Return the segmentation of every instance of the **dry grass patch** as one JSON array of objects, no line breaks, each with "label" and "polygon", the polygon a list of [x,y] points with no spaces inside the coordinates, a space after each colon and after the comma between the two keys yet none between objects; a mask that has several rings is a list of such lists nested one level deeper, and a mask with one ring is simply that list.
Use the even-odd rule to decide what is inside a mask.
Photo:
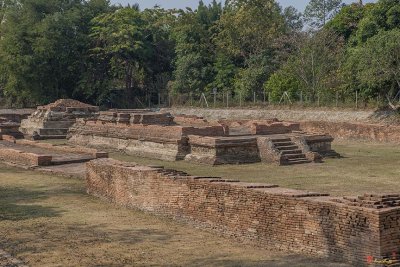
[{"label": "dry grass patch", "polygon": [[162,165],[169,168],[185,171],[193,175],[218,176],[245,181],[256,182],[273,183],[284,187],[330,193],[333,195],[355,195],[362,194],[366,192],[400,192],[400,183],[398,180],[400,176],[400,146],[391,144],[378,144],[355,141],[343,141],[334,143],[334,149],[344,157],[340,159],[326,159],[324,163],[320,164],[309,164],[290,166],[279,166],[267,164],[231,165],[216,166],[214,167],[198,165],[180,161],[178,162],[168,162],[125,155],[120,153],[112,153],[110,156],[117,159],[128,161],[133,161],[142,164],[153,164]]}]

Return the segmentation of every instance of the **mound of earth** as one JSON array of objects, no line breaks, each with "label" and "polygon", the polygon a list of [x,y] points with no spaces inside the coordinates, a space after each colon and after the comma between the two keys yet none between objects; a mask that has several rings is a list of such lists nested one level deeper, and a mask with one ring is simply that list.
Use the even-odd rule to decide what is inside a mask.
[{"label": "mound of earth", "polygon": [[59,99],[53,103],[43,106],[43,108],[47,109],[54,108],[58,108],[63,109],[68,107],[79,108],[84,108],[95,107],[93,106],[76,100],[70,99]]}]

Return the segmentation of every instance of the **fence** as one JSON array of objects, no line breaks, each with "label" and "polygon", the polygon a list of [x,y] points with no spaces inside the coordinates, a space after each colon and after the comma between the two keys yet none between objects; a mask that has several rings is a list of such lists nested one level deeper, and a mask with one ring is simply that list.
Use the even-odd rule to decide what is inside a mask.
[{"label": "fence", "polygon": [[144,97],[136,97],[134,106],[140,108],[149,108],[181,106],[186,107],[221,108],[250,107],[280,106],[317,107],[366,109],[383,107],[388,105],[387,100],[381,97],[371,98],[365,99],[356,92],[352,95],[336,92],[332,94],[316,94],[312,96],[301,92],[295,95],[291,95],[286,92],[281,95],[276,95],[272,96],[269,92],[255,92],[243,98],[240,94],[235,95],[226,92],[214,93],[194,93],[176,94],[156,93],[148,95]]}]

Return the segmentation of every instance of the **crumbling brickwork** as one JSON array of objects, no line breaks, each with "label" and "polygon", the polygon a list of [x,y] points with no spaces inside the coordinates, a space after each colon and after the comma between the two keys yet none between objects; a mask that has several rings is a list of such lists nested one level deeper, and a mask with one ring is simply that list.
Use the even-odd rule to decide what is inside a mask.
[{"label": "crumbling brickwork", "polygon": [[351,200],[329,197],[329,195],[282,188],[273,185],[244,183],[213,177],[194,177],[181,172],[159,168],[139,166],[107,159],[100,159],[87,163],[87,189],[88,193],[117,204],[183,220],[195,226],[213,230],[220,234],[268,248],[325,256],[341,261],[346,261],[359,265],[367,265],[367,259],[373,258],[380,259],[389,257],[400,249],[400,220],[399,195],[377,196],[365,196]]}]

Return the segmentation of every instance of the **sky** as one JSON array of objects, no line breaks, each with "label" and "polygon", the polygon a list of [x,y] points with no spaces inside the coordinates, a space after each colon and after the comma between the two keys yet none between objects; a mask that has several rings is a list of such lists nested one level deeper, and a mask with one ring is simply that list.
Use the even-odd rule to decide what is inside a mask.
[{"label": "sky", "polygon": [[[157,4],[164,8],[183,8],[187,7],[196,8],[198,4],[199,0],[111,0],[112,3],[125,5],[129,3],[131,4],[138,3],[141,9],[150,8]],[[302,12],[309,1],[310,0],[278,0],[279,3],[284,7],[291,5],[295,7]],[[359,1],[344,0],[345,3],[357,2]],[[372,2],[376,2],[376,0],[364,0],[365,3]],[[213,0],[202,0],[208,4]]]}]

